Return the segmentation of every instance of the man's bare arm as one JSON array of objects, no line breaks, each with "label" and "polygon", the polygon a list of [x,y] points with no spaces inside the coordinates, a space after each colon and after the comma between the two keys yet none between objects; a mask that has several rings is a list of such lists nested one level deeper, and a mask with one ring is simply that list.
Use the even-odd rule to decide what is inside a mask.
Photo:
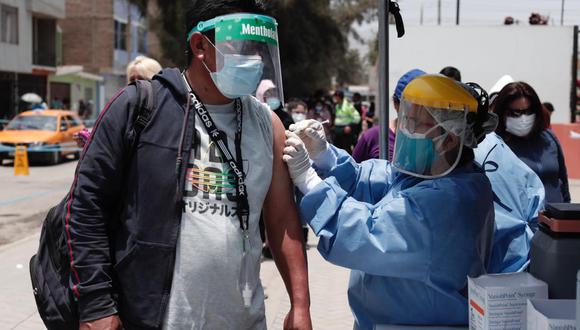
[{"label": "man's bare arm", "polygon": [[[311,329],[309,311],[310,301],[308,283],[308,275],[303,245],[301,224],[294,199],[294,191],[287,167],[282,159],[285,142],[285,130],[278,117],[272,112],[272,121],[274,130],[273,161],[273,173],[271,185],[265,200],[263,209],[269,245],[277,267],[283,279],[293,308],[287,318],[287,322],[293,322],[288,327],[292,328]],[[290,320],[296,318],[301,320]]]}]

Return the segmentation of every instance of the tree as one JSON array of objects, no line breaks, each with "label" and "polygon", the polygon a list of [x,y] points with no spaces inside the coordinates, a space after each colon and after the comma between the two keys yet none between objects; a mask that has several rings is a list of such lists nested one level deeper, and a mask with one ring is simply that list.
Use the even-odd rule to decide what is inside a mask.
[{"label": "tree", "polygon": [[352,28],[354,23],[360,24],[364,22],[371,22],[376,20],[378,16],[378,1],[374,0],[333,0],[333,16],[342,30],[346,33],[350,33],[356,40],[361,41],[361,39],[357,32]]},{"label": "tree", "polygon": [[[345,28],[346,21],[363,17],[355,15],[346,15],[346,7],[331,7],[331,0],[274,0],[264,2],[269,13],[277,19],[280,44],[280,51],[285,93],[286,97],[307,96],[317,89],[330,89],[332,78],[335,77],[340,84],[360,82],[361,64],[359,53],[347,50],[347,34],[350,28]],[[157,16],[150,18],[152,28],[159,38],[162,51],[161,63],[185,68],[185,21],[183,16],[191,0],[176,0],[172,1],[154,0]],[[130,0],[142,6],[152,5],[146,0]],[[356,1],[339,0],[353,6]],[[334,8],[341,8],[340,15],[335,14]],[[370,0],[364,0],[361,2],[370,3]],[[351,7],[360,10],[359,6]]]},{"label": "tree", "polygon": [[281,57],[285,94],[289,96],[306,96],[318,89],[330,89],[332,77],[336,77],[344,59],[347,55],[347,41],[344,33],[331,14],[328,0],[294,0],[292,1],[269,1],[269,8],[279,23],[279,33]]}]

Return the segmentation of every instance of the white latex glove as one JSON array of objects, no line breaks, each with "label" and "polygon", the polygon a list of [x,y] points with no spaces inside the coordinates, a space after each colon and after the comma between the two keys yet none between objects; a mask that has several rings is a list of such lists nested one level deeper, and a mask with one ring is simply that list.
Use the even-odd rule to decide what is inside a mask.
[{"label": "white latex glove", "polygon": [[295,124],[290,125],[289,130],[297,134],[304,143],[309,154],[311,159],[314,159],[328,148],[328,144],[326,140],[324,129],[322,124],[315,120],[311,119],[309,120],[305,120]]},{"label": "white latex glove", "polygon": [[287,163],[290,175],[294,183],[304,195],[312,190],[316,185],[322,181],[311,166],[308,152],[303,141],[294,133],[286,130],[286,146],[283,151],[283,160]]}]

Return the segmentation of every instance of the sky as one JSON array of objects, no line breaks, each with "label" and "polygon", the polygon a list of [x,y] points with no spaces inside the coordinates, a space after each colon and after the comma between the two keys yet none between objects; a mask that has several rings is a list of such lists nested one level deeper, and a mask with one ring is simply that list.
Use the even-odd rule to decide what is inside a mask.
[{"label": "sky", "polygon": [[[549,25],[560,25],[562,0],[460,0],[460,25],[502,25],[505,17],[511,16],[520,21],[520,24],[527,25],[529,16],[533,12],[538,12],[543,16],[550,16]],[[421,25],[421,7],[423,7],[423,25],[437,25],[437,8],[438,0],[398,0],[403,18],[406,25]],[[564,25],[580,25],[580,0],[564,0]],[[441,0],[441,25],[455,25],[457,0]],[[373,22],[355,28],[363,38],[370,39],[378,32],[378,22]],[[356,48],[364,55],[367,51],[367,47],[349,38],[351,48]]]}]

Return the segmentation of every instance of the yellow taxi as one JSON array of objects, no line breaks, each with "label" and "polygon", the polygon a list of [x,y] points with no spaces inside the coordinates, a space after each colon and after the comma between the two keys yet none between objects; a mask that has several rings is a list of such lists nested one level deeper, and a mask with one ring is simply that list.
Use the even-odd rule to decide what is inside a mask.
[{"label": "yellow taxi", "polygon": [[71,154],[78,157],[80,150],[76,148],[76,144],[73,139],[73,135],[85,128],[84,124],[77,114],[71,111],[59,110],[33,110],[21,113],[12,119],[4,128],[0,133],[0,163],[7,158],[13,158],[15,146],[23,145],[27,147],[29,160],[47,162],[51,164],[57,164],[66,156]]}]

